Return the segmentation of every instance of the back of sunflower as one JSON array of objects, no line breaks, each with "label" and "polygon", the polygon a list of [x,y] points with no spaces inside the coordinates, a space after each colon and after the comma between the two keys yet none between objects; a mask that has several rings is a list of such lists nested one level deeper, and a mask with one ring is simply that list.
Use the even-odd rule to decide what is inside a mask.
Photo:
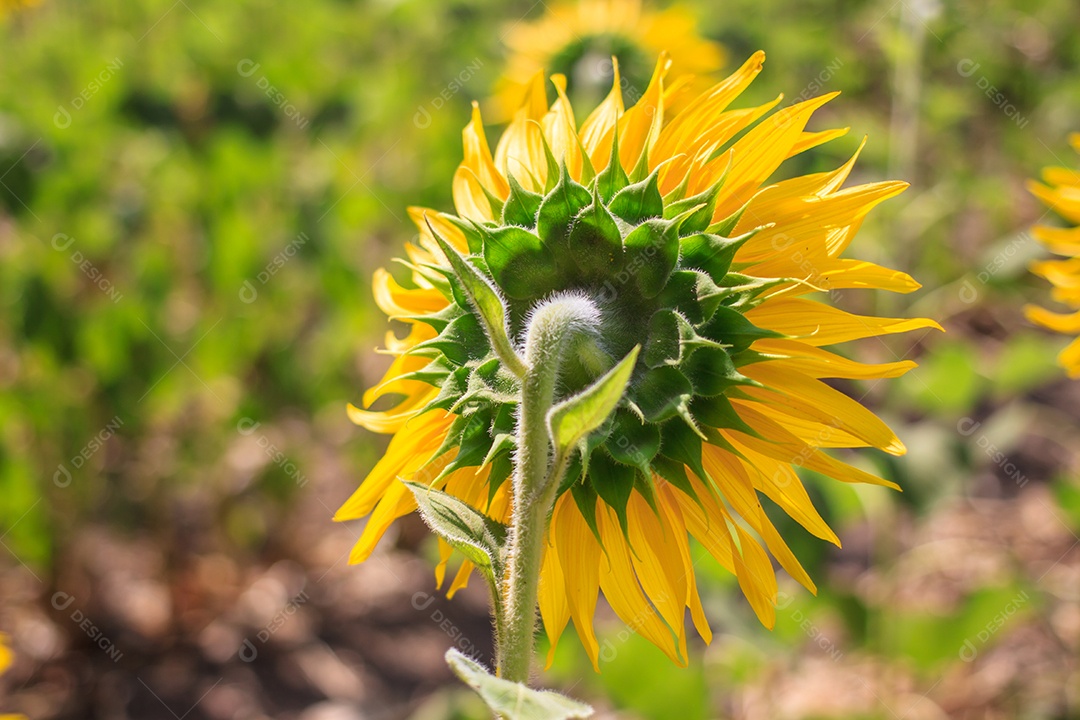
[{"label": "back of sunflower", "polygon": [[822,448],[870,447],[898,456],[904,444],[871,412],[823,380],[895,378],[915,366],[910,360],[864,365],[825,348],[848,341],[940,326],[931,320],[857,316],[811,298],[817,293],[850,288],[911,292],[920,286],[905,273],[842,256],[869,210],[907,187],[900,181],[843,187],[859,153],[833,171],[764,184],[785,160],[845,134],[847,130],[806,131],[807,122],[835,93],[779,108],[781,97],[757,107],[729,108],[763,69],[764,53],[756,53],[727,78],[689,97],[666,52],[661,52],[646,90],[627,108],[618,56],[611,59],[611,91],[582,122],[577,119],[564,74],[551,75],[555,99],[549,106],[544,75],[538,71],[522,86],[510,122],[492,151],[477,107],[463,133],[464,157],[453,178],[454,213],[410,207],[420,240],[406,246],[408,276],[400,282],[383,269],[374,274],[375,299],[388,316],[408,324],[406,337],[389,336],[388,350],[395,358],[383,380],[362,398],[366,407],[388,394],[400,401],[387,411],[349,407],[351,420],[371,431],[393,434],[386,454],[336,515],[338,521],[370,516],[350,560],[365,561],[393,520],[417,510],[440,540],[439,585],[455,551],[464,557],[450,594],[478,570],[490,586],[497,648],[495,673],[452,649],[446,658],[498,716],[510,718],[587,718],[591,708],[552,692],[528,689],[537,609],[553,651],[570,620],[597,672],[601,657],[592,618],[601,592],[616,614],[680,665],[688,664],[686,613],[706,643],[712,635],[697,588],[689,540],[696,539],[736,580],[762,624],[773,627],[778,590],[771,558],[812,593],[816,587],[761,506],[763,494],[813,535],[839,545],[839,540],[813,506],[796,466],[844,482],[897,486],[835,458]]}]

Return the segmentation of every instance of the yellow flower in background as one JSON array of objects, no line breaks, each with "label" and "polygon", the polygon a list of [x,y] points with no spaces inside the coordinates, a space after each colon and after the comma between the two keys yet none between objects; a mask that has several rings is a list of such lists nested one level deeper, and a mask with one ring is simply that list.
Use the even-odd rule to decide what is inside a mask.
[{"label": "yellow flower in background", "polygon": [[567,78],[567,93],[575,104],[595,105],[606,93],[612,81],[612,56],[618,59],[626,93],[636,87],[639,93],[647,84],[657,57],[666,49],[671,55],[673,75],[683,75],[688,82],[708,83],[706,76],[717,73],[725,64],[726,55],[722,45],[699,36],[695,17],[689,8],[677,4],[660,12],[643,7],[642,0],[582,0],[552,4],[546,14],[534,22],[519,21],[508,28],[505,39],[509,53],[503,77],[498,81],[492,109],[494,118],[500,121],[509,119],[520,105],[537,73],[561,74]]},{"label": "yellow flower in background", "polygon": [[[14,658],[13,654],[8,646],[8,637],[5,633],[0,633],[0,676],[7,672],[13,662]],[[25,715],[0,713],[0,720],[26,720]]]},{"label": "yellow flower in background", "polygon": [[[1074,225],[1080,225],[1080,172],[1062,167],[1048,167],[1043,172],[1043,183],[1029,181],[1029,190],[1051,209],[1075,227],[1063,228],[1039,225],[1033,229],[1034,236],[1054,253],[1066,258],[1033,263],[1032,272],[1048,280],[1054,286],[1052,296],[1054,300],[1071,308],[1073,312],[1066,314],[1056,313],[1033,305],[1026,308],[1026,314],[1031,322],[1058,332],[1071,335],[1080,335],[1080,228]],[[1080,377],[1080,338],[1076,338],[1062,351],[1058,359],[1071,378]],[[1080,152],[1080,132],[1070,136],[1069,140],[1075,151]]]},{"label": "yellow flower in background", "polygon": [[10,12],[22,10],[40,4],[40,0],[0,0],[0,19]]},{"label": "yellow flower in background", "polygon": [[[840,543],[810,501],[796,466],[848,483],[893,484],[833,457],[826,449],[871,447],[899,456],[906,448],[881,419],[824,380],[896,378],[916,365],[906,360],[874,365],[852,361],[825,348],[848,341],[939,326],[934,321],[853,315],[809,297],[825,289],[862,288],[908,293],[920,286],[905,273],[842,256],[870,209],[907,187],[897,180],[843,187],[859,153],[835,170],[764,184],[785,160],[845,134],[847,129],[806,131],[811,115],[837,93],[776,109],[783,96],[757,107],[730,108],[763,67],[760,51],[729,77],[673,112],[667,77],[672,62],[663,54],[640,101],[626,109],[616,61],[614,83],[605,100],[579,125],[562,76],[551,77],[558,98],[548,106],[543,77],[536,77],[492,152],[477,107],[463,132],[464,158],[452,181],[456,216],[411,207],[419,244],[406,244],[403,281],[380,269],[374,274],[374,298],[387,314],[410,328],[404,338],[388,332],[385,350],[395,358],[382,381],[363,396],[365,408],[396,398],[389,410],[350,408],[350,419],[371,431],[394,434],[385,455],[335,517],[338,521],[370,516],[350,561],[365,561],[392,522],[418,507],[401,478],[444,490],[503,523],[509,517],[515,378],[501,367],[456,285],[435,233],[484,272],[510,308],[509,336],[518,341],[532,307],[559,292],[589,296],[600,310],[600,346],[615,360],[642,344],[623,402],[568,470],[553,512],[541,574],[539,607],[553,649],[571,619],[596,668],[600,651],[592,621],[600,592],[623,620],[682,666],[687,660],[685,610],[706,642],[712,638],[697,590],[691,536],[734,576],[762,624],[774,626],[777,583],[770,556],[812,593],[816,587],[760,505],[763,494],[819,539]],[[575,392],[596,376],[586,366],[561,378],[566,392]],[[464,586],[474,566],[465,559],[449,592]],[[441,586],[452,548],[440,540],[442,560],[436,573]]]}]

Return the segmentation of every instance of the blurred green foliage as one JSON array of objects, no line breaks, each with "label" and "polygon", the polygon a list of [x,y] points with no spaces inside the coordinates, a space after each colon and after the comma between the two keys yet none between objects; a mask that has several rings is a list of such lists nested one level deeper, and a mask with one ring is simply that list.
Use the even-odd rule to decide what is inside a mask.
[{"label": "blurred green foliage", "polygon": [[[225,457],[245,422],[283,431],[281,451],[305,473],[312,473],[321,437],[345,437],[345,462],[359,478],[383,442],[367,433],[342,434],[343,405],[378,378],[383,360],[371,355],[386,325],[370,297],[370,275],[415,234],[404,213],[408,204],[447,207],[470,100],[487,95],[501,64],[500,38],[507,24],[544,8],[494,0],[267,3],[152,0],[81,3],[47,0],[39,9],[7,18],[0,27],[0,451],[0,527],[9,552],[41,573],[66,551],[76,525],[96,522],[155,531],[167,542],[185,542],[184,507],[195,498],[217,523],[218,543],[253,554],[266,549],[301,483],[278,462],[240,483]],[[1019,232],[1044,213],[1022,187],[1045,164],[1076,164],[1063,139],[1080,125],[1080,7],[1072,0],[958,0],[954,2],[731,0],[722,6],[695,1],[703,32],[725,43],[735,64],[760,47],[769,55],[764,72],[741,103],[796,96],[813,84],[845,93],[819,113],[814,127],[851,126],[851,135],[791,161],[785,175],[833,169],[870,136],[852,181],[902,177],[914,187],[873,212],[852,254],[906,270],[927,288],[909,298],[844,293],[848,308],[956,321],[931,355],[904,338],[857,349],[864,360],[919,356],[920,370],[882,386],[845,385],[896,424],[915,452],[903,463],[863,457],[906,488],[896,501],[881,490],[810,483],[825,518],[841,528],[870,516],[888,529],[898,505],[922,514],[936,501],[970,491],[970,475],[987,462],[954,428],[961,417],[1009,415],[1058,374],[1052,358],[1063,341],[1022,327],[1019,306],[1048,292],[1023,266],[1041,250]],[[782,614],[774,635],[759,629],[724,572],[704,561],[698,567],[711,618],[748,643],[713,666],[678,670],[637,636],[608,638],[619,645],[603,676],[593,677],[572,637],[560,646],[554,677],[586,675],[585,686],[645,718],[710,717],[707,687],[756,676],[762,652],[806,640],[791,613]],[[826,582],[831,549],[777,516],[796,553],[823,585],[819,598],[797,595],[793,607],[817,618],[836,615],[854,643],[911,660],[929,674],[1022,587],[1020,579],[969,596],[957,616],[893,616]],[[1053,492],[1075,525],[1080,522],[1080,496],[1073,481],[1059,481]]]}]

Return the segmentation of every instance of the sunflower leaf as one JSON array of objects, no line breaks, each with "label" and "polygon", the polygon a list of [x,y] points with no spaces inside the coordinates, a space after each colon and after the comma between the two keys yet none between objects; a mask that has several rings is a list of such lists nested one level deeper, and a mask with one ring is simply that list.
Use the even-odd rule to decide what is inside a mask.
[{"label": "sunflower leaf", "polygon": [[592,717],[593,709],[589,706],[566,697],[552,691],[531,689],[525,685],[494,676],[484,666],[452,647],[446,654],[446,662],[458,677],[477,692],[494,714],[507,720],[569,720]]},{"label": "sunflower leaf", "polygon": [[564,450],[572,448],[603,424],[615,409],[625,392],[641,347],[636,345],[628,355],[613,368],[583,391],[553,407],[548,416],[548,423],[552,441],[556,448]]},{"label": "sunflower leaf", "polygon": [[453,495],[418,483],[402,481],[412,492],[416,500],[421,517],[433,532],[462,553],[489,577],[500,577],[507,531],[506,526],[482,513]]}]

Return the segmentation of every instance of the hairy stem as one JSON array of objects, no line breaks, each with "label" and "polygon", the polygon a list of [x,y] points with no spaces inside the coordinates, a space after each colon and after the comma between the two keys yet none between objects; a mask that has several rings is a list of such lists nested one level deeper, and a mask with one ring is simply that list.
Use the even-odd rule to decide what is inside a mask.
[{"label": "hairy stem", "polygon": [[509,540],[509,551],[502,584],[503,615],[498,642],[497,662],[500,676],[511,681],[527,683],[533,651],[537,601],[544,540],[555,497],[566,462],[553,459],[546,418],[554,402],[560,367],[578,340],[595,334],[599,318],[598,312],[591,302],[581,297],[567,296],[550,300],[535,311],[529,323],[525,350],[527,369],[523,380],[517,429],[518,447],[513,478],[514,502]]}]

